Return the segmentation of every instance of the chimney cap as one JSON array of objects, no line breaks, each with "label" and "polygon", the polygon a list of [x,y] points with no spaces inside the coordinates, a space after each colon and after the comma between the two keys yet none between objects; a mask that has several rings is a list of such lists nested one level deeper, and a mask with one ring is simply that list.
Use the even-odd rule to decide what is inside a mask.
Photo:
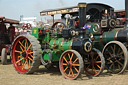
[{"label": "chimney cap", "polygon": [[85,3],[78,3],[78,7],[86,7],[88,5]]}]

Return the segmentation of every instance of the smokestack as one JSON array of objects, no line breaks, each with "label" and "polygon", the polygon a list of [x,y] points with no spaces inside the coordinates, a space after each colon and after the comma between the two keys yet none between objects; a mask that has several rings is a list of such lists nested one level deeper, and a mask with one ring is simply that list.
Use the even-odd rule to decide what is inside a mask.
[{"label": "smokestack", "polygon": [[80,3],[78,4],[79,10],[79,25],[80,29],[82,26],[83,28],[86,22],[86,8],[87,4],[85,3]]},{"label": "smokestack", "polygon": [[125,0],[125,7],[126,19],[125,24],[127,31],[128,29],[128,0]]},{"label": "smokestack", "polygon": [[79,36],[82,40],[82,38],[87,38],[88,40],[89,37],[86,31],[83,31],[81,28],[84,27],[85,23],[86,25],[86,8],[87,4],[85,3],[80,3],[78,4],[79,10],[79,29],[80,29],[79,32]]}]

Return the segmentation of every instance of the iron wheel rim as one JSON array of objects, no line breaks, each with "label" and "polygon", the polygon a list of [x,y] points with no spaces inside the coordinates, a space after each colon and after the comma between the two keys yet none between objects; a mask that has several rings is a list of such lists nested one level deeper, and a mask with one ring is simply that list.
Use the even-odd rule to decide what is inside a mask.
[{"label": "iron wheel rim", "polygon": [[31,67],[33,60],[33,50],[32,46],[30,42],[26,37],[22,36],[22,37],[17,38],[13,45],[12,53],[13,51],[12,56],[12,61],[16,70],[20,73],[24,73],[28,72]]},{"label": "iron wheel rim", "polygon": [[79,56],[75,53],[76,51],[74,53],[74,50],[69,50],[65,52],[64,52],[61,57],[60,60],[59,67],[60,65],[60,70],[63,76],[68,79],[75,79],[79,77],[80,75],[81,77],[80,73],[81,74],[83,67],[83,63],[82,56],[80,59]]}]

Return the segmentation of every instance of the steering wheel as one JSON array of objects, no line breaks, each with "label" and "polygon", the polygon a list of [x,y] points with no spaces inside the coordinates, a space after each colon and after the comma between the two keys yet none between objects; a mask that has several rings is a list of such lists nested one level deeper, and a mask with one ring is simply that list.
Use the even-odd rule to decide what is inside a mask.
[{"label": "steering wheel", "polygon": [[25,28],[29,29],[33,28],[32,27],[30,23],[27,23],[22,26],[23,30],[25,30]]},{"label": "steering wheel", "polygon": [[61,31],[62,31],[65,26],[66,28],[66,25],[62,22],[55,22],[52,26],[52,28],[58,28],[60,32]]}]

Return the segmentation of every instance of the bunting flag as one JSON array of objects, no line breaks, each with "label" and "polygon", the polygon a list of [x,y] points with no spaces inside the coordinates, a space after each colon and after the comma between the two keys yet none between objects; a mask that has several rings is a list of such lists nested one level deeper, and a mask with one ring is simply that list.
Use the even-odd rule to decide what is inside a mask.
[{"label": "bunting flag", "polygon": [[91,27],[91,25],[86,25],[85,23],[84,27],[81,27],[81,29],[86,30],[86,29],[90,29]]}]

